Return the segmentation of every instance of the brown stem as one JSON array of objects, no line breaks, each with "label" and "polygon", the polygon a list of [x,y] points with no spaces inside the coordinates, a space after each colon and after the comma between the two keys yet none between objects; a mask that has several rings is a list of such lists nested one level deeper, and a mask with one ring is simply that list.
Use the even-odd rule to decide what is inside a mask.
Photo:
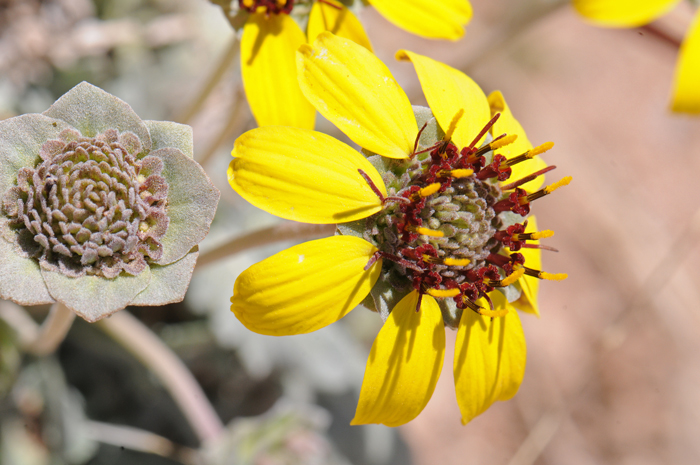
[{"label": "brown stem", "polygon": [[48,315],[40,327],[39,327],[21,306],[8,302],[1,302],[0,307],[0,317],[17,332],[19,342],[22,349],[27,352],[39,356],[45,356],[55,351],[67,334],[75,317],[75,313],[61,303],[53,304]]},{"label": "brown stem", "polygon": [[180,115],[174,119],[181,123],[186,124],[190,121],[192,117],[200,111],[205,102],[237,57],[239,49],[238,45],[238,41],[235,35],[234,35],[224,53],[221,57],[216,67],[196,97]]},{"label": "brown stem", "polygon": [[245,234],[232,239],[210,250],[200,253],[196,267],[200,268],[206,265],[239,252],[245,250],[276,242],[287,240],[299,240],[331,236],[335,230],[335,225],[324,225],[286,222],[280,224]]},{"label": "brown stem", "polygon": [[156,375],[178,405],[203,445],[211,442],[220,436],[224,429],[224,426],[201,388],[190,371],[165,343],[137,319],[127,311],[123,310],[97,323],[105,332],[119,343]]}]

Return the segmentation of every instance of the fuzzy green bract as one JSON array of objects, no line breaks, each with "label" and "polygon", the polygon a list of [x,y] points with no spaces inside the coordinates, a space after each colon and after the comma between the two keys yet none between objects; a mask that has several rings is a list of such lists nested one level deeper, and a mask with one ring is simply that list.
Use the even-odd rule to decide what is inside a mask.
[{"label": "fuzzy green bract", "polygon": [[193,160],[192,130],[187,126],[170,122],[142,121],[127,103],[84,81],[64,95],[42,114],[28,114],[0,121],[0,236],[0,297],[26,306],[60,302],[88,321],[94,322],[129,305],[155,306],[181,301],[187,289],[198,254],[197,245],[208,233],[220,195],[199,164]]}]

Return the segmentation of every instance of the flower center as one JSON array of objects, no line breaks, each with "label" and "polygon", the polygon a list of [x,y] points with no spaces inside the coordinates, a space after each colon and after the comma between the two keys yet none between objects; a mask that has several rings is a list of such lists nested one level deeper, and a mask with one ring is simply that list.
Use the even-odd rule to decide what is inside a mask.
[{"label": "flower center", "polygon": [[59,139],[47,141],[40,149],[41,161],[33,168],[23,168],[18,172],[17,185],[7,190],[3,198],[3,208],[11,236],[26,256],[36,258],[44,269],[61,272],[68,276],[97,275],[112,279],[123,271],[136,276],[146,268],[148,260],[158,260],[163,254],[161,240],[170,222],[166,216],[168,184],[161,175],[163,164],[159,158],[152,156],[137,159],[142,150],[141,142],[135,134],[128,132],[120,134],[115,130],[110,130],[93,138],[86,138],[73,130],[62,131]]},{"label": "flower center", "polygon": [[278,14],[282,13],[289,14],[294,6],[294,0],[238,0],[240,8],[248,11],[252,13]]},{"label": "flower center", "polygon": [[490,316],[503,316],[508,311],[481,308],[475,301],[483,297],[490,303],[488,292],[509,286],[525,274],[544,279],[563,279],[564,275],[552,275],[525,267],[525,258],[518,252],[522,247],[541,248],[525,241],[552,236],[551,231],[524,233],[531,202],[568,183],[570,177],[529,195],[519,186],[554,167],[550,167],[510,184],[503,184],[511,175],[511,166],[529,159],[553,146],[550,142],[509,160],[493,151],[515,141],[515,136],[500,136],[478,148],[474,146],[492,127],[499,115],[495,115],[470,146],[460,149],[450,141],[450,132],[427,149],[415,152],[408,161],[396,162],[384,175],[389,195],[385,199],[364,172],[359,171],[386,205],[382,211],[367,219],[365,237],[376,245],[379,250],[371,262],[384,257],[384,277],[394,288],[406,290],[415,289],[421,293],[452,300],[458,309],[470,308],[480,314]]}]

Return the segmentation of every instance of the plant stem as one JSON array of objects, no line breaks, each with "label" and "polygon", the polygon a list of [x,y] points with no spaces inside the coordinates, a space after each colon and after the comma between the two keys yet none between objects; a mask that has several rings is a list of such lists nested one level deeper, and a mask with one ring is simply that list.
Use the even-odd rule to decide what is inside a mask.
[{"label": "plant stem", "polygon": [[62,303],[58,302],[53,304],[48,315],[40,327],[35,340],[23,347],[24,350],[38,356],[43,356],[54,352],[56,349],[65,338],[75,318],[75,313]]},{"label": "plant stem", "polygon": [[235,254],[241,251],[284,240],[297,240],[324,237],[332,235],[335,230],[335,225],[324,225],[287,222],[248,233],[234,238],[212,249],[200,254],[197,263],[196,268],[200,268],[211,263]]},{"label": "plant stem", "polygon": [[130,313],[123,310],[97,323],[105,332],[119,343],[156,375],[178,405],[203,445],[211,442],[220,436],[225,428],[206,396],[192,374],[180,359],[171,350],[165,343]]},{"label": "plant stem", "polygon": [[209,77],[197,96],[181,114],[175,119],[181,123],[187,124],[191,119],[195,115],[200,111],[205,102],[236,58],[239,50],[237,37],[236,39],[235,33],[213,72]]},{"label": "plant stem", "polygon": [[242,121],[241,113],[244,108],[245,95],[242,86],[238,85],[234,96],[234,100],[229,111],[228,118],[226,122],[212,143],[207,147],[202,156],[197,159],[201,166],[205,166],[211,157],[223,142],[230,138],[236,133],[240,133],[243,128],[247,125],[250,118],[246,118]]},{"label": "plant stem", "polygon": [[199,463],[196,450],[175,444],[166,438],[153,433],[136,428],[122,425],[116,425],[93,421],[87,421],[85,427],[87,437],[95,441],[120,447],[125,447],[136,451],[154,454],[182,462],[184,464],[195,464]]}]

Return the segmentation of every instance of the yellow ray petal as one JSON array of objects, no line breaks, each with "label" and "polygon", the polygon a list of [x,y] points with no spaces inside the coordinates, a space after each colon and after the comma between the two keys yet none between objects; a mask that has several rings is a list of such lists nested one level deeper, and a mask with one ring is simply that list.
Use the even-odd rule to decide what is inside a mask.
[{"label": "yellow ray petal", "polygon": [[412,420],[422,411],[432,395],[441,371],[444,358],[445,338],[442,316],[437,302],[431,296],[423,295],[420,310],[416,311],[418,300],[418,291],[412,291],[395,306],[376,338],[371,349],[363,382],[356,414],[351,424],[381,423],[387,426],[399,426]]},{"label": "yellow ray petal", "polygon": [[[496,308],[506,308],[510,311],[506,316],[493,319],[478,315],[470,310],[465,310],[462,315],[457,335],[453,368],[457,400],[461,411],[463,424],[467,423],[483,412],[496,401],[509,399],[515,395],[523,379],[526,360],[526,350],[525,339],[517,312],[507,302],[499,291],[489,294]],[[484,306],[489,305],[482,299],[479,303]]]},{"label": "yellow ray petal", "polygon": [[[515,134],[519,137],[514,142],[499,149],[495,152],[510,158],[520,155],[533,148],[523,128],[513,115],[500,91],[494,91],[488,97],[488,102],[490,106],[491,116],[500,112],[500,117],[494,125],[491,132],[494,137],[504,134]],[[512,173],[507,183],[513,182],[525,177],[548,166],[540,156],[536,156],[530,160],[522,162],[512,166]],[[544,181],[544,176],[539,176],[538,178],[522,185],[521,187],[529,191],[535,191],[543,185]]]},{"label": "yellow ray petal", "polygon": [[[525,275],[518,282],[522,288],[522,293],[519,299],[512,303],[518,309],[525,312],[534,314],[539,317],[538,295],[540,282],[538,278]],[[538,270],[542,270],[541,253],[541,249],[521,248],[518,252],[524,256],[526,267]],[[525,232],[533,232],[537,231],[537,222],[534,216],[527,217],[528,223]],[[539,240],[526,241],[531,244],[540,244]]]},{"label": "yellow ray petal", "polygon": [[327,31],[318,36],[313,46],[301,46],[298,55],[298,74],[300,86],[305,95],[321,113],[360,146],[373,152],[390,158],[407,158],[412,151],[418,129],[410,102],[385,65],[374,55],[363,47],[347,39],[336,37]]},{"label": "yellow ray petal", "polygon": [[616,27],[636,27],[649,23],[672,9],[680,0],[573,0],[573,6],[581,15],[601,26]]},{"label": "yellow ray petal", "polygon": [[370,4],[376,8],[387,20],[399,27],[415,34],[428,38],[456,40],[461,38],[464,34],[464,27],[470,20],[472,16],[472,8],[468,0],[369,0]]},{"label": "yellow ray petal", "polygon": [[672,105],[672,111],[679,112],[696,114],[700,113],[700,13],[697,13],[693,22],[680,49],[675,75],[675,82]]},{"label": "yellow ray petal", "polygon": [[250,330],[261,334],[280,336],[307,333],[324,327],[342,318],[365,298],[375,283],[381,271],[381,259],[374,263],[366,272],[364,268],[377,249],[367,241],[353,236],[335,236],[304,243],[287,249],[252,266],[239,275],[235,282],[231,309],[238,319]]},{"label": "yellow ray petal", "polygon": [[324,0],[324,2],[316,1],[311,10],[309,17],[307,29],[308,42],[312,44],[319,34],[325,31],[329,31],[337,36],[347,38],[373,52],[371,44],[362,25],[356,16],[346,7],[341,3],[335,0]]},{"label": "yellow ray petal", "polygon": [[382,209],[381,201],[357,170],[362,168],[385,197],[386,190],[381,177],[374,167],[360,153],[343,143],[325,134],[300,128],[269,126],[248,131],[236,140],[232,154],[235,158],[228,168],[228,179],[233,189],[252,204],[282,218],[309,223],[328,224],[351,221],[367,217]]},{"label": "yellow ray petal", "polygon": [[480,87],[464,73],[444,64],[427,57],[405,50],[399,50],[396,55],[397,60],[411,61],[415,68],[425,96],[432,111],[441,127],[446,130],[459,110],[464,109],[464,114],[458,121],[452,138],[456,145],[461,148],[469,145],[484,127],[490,118],[490,111],[487,99]]},{"label": "yellow ray petal", "polygon": [[315,109],[305,98],[299,88],[296,75],[295,51],[306,41],[304,34],[292,18],[287,14],[271,15],[267,19],[263,13],[250,14],[244,27],[241,43],[241,69],[245,92],[252,112],[260,126],[273,125],[283,125],[314,129]]}]

